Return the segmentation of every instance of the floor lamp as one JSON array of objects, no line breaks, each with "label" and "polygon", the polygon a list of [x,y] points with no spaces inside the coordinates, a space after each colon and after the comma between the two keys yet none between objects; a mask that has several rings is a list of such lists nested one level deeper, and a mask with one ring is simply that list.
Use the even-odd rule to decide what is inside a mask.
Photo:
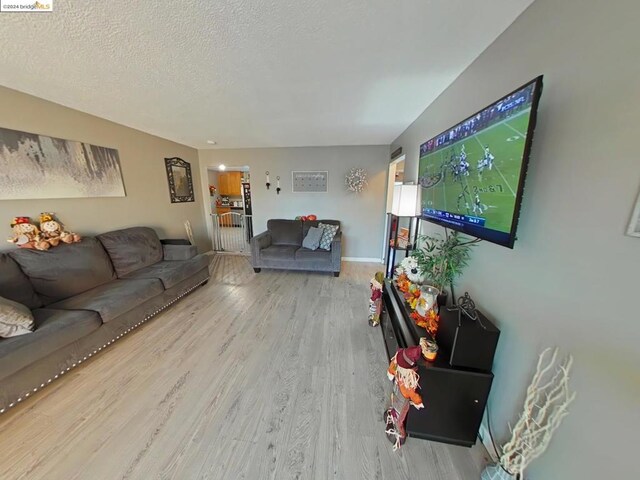
[{"label": "floor lamp", "polygon": [[[387,252],[387,260],[385,272],[386,277],[391,278],[395,267],[395,261],[396,253],[399,249],[407,254],[414,249],[417,241],[418,229],[418,218],[421,213],[421,189],[419,185],[408,185],[402,184],[394,187],[391,211],[388,215],[391,215]],[[399,218],[409,218],[409,229],[408,238],[414,241],[401,248],[398,243]]]}]

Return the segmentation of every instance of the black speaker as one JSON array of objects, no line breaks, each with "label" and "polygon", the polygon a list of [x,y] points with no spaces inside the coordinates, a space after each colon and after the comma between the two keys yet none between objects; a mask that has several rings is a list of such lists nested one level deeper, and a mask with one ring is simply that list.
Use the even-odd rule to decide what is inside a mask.
[{"label": "black speaker", "polygon": [[460,311],[450,311],[443,307],[440,311],[440,321],[436,339],[440,350],[439,355],[443,353],[449,356],[450,365],[457,367],[474,369],[484,371],[491,371],[500,332],[482,313],[476,310],[478,316],[478,320],[473,320]]}]

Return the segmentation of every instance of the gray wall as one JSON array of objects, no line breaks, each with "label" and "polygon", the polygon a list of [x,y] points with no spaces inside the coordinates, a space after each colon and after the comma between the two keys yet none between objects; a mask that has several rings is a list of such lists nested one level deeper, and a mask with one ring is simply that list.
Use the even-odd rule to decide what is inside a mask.
[{"label": "gray wall", "polygon": [[[8,200],[0,201],[0,237],[8,237],[12,233],[9,225],[13,217],[19,215],[30,216],[35,222],[42,211],[55,212],[68,229],[83,235],[91,235],[119,228],[140,225],[153,227],[162,238],[174,237],[185,238],[184,221],[190,220],[196,241],[200,251],[210,250],[202,209],[202,195],[197,150],[132,129],[97,117],[0,86],[0,126],[7,128],[89,143],[118,149],[127,197],[111,198],[97,198]],[[170,201],[164,157],[180,157],[191,163],[196,202],[173,205]],[[16,248],[2,241],[0,249]]]},{"label": "gray wall", "polygon": [[[199,150],[202,179],[207,177],[206,168],[225,164],[230,171],[236,167],[249,166],[250,170],[253,206],[254,230],[256,234],[265,230],[267,220],[271,218],[294,218],[299,215],[317,214],[318,218],[337,219],[342,222],[344,242],[343,256],[380,259],[385,216],[384,211],[389,154],[388,146],[318,147],[215,150]],[[329,193],[291,193],[291,170],[329,170]],[[357,195],[347,191],[344,184],[345,175],[351,167],[364,167],[368,172],[368,186],[365,191]],[[270,171],[271,189],[266,189],[265,171]],[[276,178],[279,174],[282,192],[276,196]]]},{"label": "gray wall", "polygon": [[[401,145],[407,155],[407,179],[416,179],[419,144],[542,72],[545,77],[517,241],[514,251],[487,243],[479,244],[468,269],[457,288],[458,294],[468,290],[502,330],[494,372],[496,376],[490,399],[492,424],[501,442],[507,438],[507,422],[516,420],[539,351],[545,346],[557,346],[576,357],[572,385],[579,395],[546,453],[532,464],[528,479],[555,479],[638,478],[637,448],[640,429],[640,347],[640,317],[637,300],[640,293],[640,240],[624,235],[640,184],[638,129],[640,63],[637,56],[640,46],[637,26],[640,10],[636,1],[537,0],[393,143],[392,150]],[[430,226],[429,231],[443,231],[440,227]]]}]

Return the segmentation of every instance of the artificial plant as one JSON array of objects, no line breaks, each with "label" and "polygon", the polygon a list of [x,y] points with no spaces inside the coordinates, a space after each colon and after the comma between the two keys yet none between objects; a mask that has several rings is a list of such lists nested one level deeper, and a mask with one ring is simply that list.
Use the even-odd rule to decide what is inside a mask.
[{"label": "artificial plant", "polygon": [[469,240],[462,236],[454,230],[443,238],[439,236],[420,235],[418,239],[418,247],[414,252],[412,256],[416,258],[422,270],[427,273],[436,288],[442,292],[447,285],[453,285],[456,279],[461,275],[469,260],[472,247],[478,240]]}]

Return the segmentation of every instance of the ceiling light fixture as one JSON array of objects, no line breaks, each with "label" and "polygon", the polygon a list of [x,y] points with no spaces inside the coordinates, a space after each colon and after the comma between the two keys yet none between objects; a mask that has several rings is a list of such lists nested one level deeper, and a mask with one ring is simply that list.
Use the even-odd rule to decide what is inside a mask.
[{"label": "ceiling light fixture", "polygon": [[216,141],[211,140],[207,140],[207,144],[214,145],[218,144],[217,143]]},{"label": "ceiling light fixture", "polygon": [[226,166],[224,164],[220,164],[218,168],[220,168],[218,169],[222,171],[226,170]]}]

